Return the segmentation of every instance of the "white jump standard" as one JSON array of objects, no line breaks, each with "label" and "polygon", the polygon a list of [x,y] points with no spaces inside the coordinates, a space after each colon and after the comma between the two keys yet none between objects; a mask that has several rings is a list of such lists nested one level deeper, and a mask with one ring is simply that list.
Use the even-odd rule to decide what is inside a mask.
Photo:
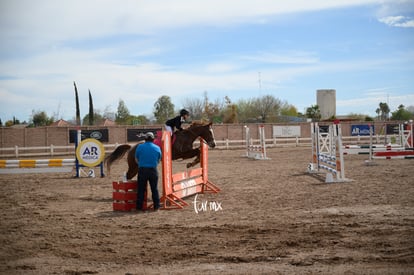
[{"label": "white jump standard", "polygon": [[312,163],[309,163],[308,168],[308,173],[321,173],[321,169],[327,171],[325,181],[326,183],[337,182],[345,182],[352,180],[345,178],[345,171],[342,147],[342,139],[341,124],[328,125],[328,132],[321,132],[318,124],[311,123],[312,152]]},{"label": "white jump standard", "polygon": [[266,146],[265,137],[264,126],[260,124],[259,129],[259,140],[260,144],[258,145],[254,145],[252,140],[250,136],[250,129],[246,126],[245,125],[246,149],[246,157],[258,160],[266,160],[271,159],[266,156]]}]

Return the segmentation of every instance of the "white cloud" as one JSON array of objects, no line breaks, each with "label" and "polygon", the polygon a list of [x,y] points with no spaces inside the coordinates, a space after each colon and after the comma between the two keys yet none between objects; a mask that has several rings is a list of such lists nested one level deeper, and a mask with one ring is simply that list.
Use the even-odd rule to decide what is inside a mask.
[{"label": "white cloud", "polygon": [[[0,110],[6,114],[13,114],[16,106],[37,106],[32,108],[55,111],[61,103],[61,112],[71,119],[74,108],[73,100],[74,90],[72,81],[76,81],[81,99],[81,111],[87,110],[87,90],[91,90],[96,108],[103,109],[108,106],[116,110],[119,99],[123,99],[132,113],[137,114],[147,114],[151,112],[153,104],[159,96],[167,94],[177,103],[181,97],[200,97],[204,91],[224,93],[228,91],[237,91],[247,98],[253,96],[251,93],[258,90],[258,67],[248,68],[250,64],[241,63],[247,56],[230,56],[228,60],[217,60],[207,64],[203,70],[194,70],[193,65],[178,69],[153,62],[137,64],[114,64],[101,60],[101,52],[78,51],[71,49],[67,49],[60,51],[54,51],[27,59],[23,67],[19,60],[4,62],[0,69],[0,75],[11,74],[18,79],[2,80],[0,96],[9,100],[0,103]],[[283,56],[285,61],[293,62],[298,66],[278,68],[271,66],[261,69],[263,91],[271,91],[293,79],[311,75],[337,72],[344,73],[363,68],[366,70],[386,66],[391,60],[350,60],[345,62],[327,63],[319,61],[310,54],[302,53]],[[272,55],[260,53],[256,56],[251,55],[247,63],[259,61],[266,62],[265,56]],[[280,57],[274,57],[271,62],[280,62]],[[26,116],[31,115],[31,109],[25,111]],[[244,66],[243,70],[238,69]]]},{"label": "white cloud", "polygon": [[414,27],[414,20],[412,17],[414,10],[414,0],[395,0],[393,1],[385,1],[381,3],[376,13],[379,22],[380,22],[393,27],[398,27],[409,28]]},{"label": "white cloud", "polygon": [[406,107],[414,104],[414,93],[412,94],[399,95],[397,94],[392,94],[380,96],[369,96],[357,98],[348,99],[344,100],[337,100],[337,113],[341,115],[346,115],[351,113],[349,110],[352,110],[352,113],[356,113],[365,114],[375,116],[375,111],[379,106],[379,102],[386,102],[390,108],[391,112],[393,112],[398,109],[398,106],[402,104]]},{"label": "white cloud", "polygon": [[210,74],[221,73],[228,73],[239,70],[241,67],[240,65],[233,62],[214,62],[206,65],[205,70],[206,73],[212,73]]},{"label": "white cloud", "polygon": [[302,52],[294,51],[279,53],[269,53],[271,52],[264,53],[260,53],[256,55],[244,56],[241,57],[242,60],[264,63],[279,64],[314,64],[320,61],[318,57],[317,57],[315,53]]},{"label": "white cloud", "polygon": [[[0,55],[9,55],[0,62],[0,77],[9,76],[14,79],[0,79],[0,97],[8,101],[0,101],[0,116],[11,115],[18,111],[17,107],[25,109],[23,114],[30,115],[32,106],[37,109],[55,111],[59,105],[66,118],[72,118],[74,113],[73,80],[77,83],[82,101],[81,111],[87,110],[87,90],[91,89],[95,107],[102,109],[109,106],[116,110],[119,99],[123,99],[133,114],[149,113],[158,96],[169,94],[176,103],[182,96],[201,96],[204,91],[215,91],[219,93],[230,91],[257,91],[259,70],[263,75],[262,85],[284,84],[294,78],[327,72],[346,72],[362,68],[371,69],[387,64],[388,60],[366,60],[332,63],[321,62],[317,53],[302,51],[266,52],[266,49],[255,54],[244,53],[223,58],[214,58],[206,64],[177,64],[171,68],[162,60],[146,58],[168,52],[168,47],[175,47],[167,43],[162,44],[157,41],[159,33],[165,33],[174,28],[195,27],[202,25],[221,26],[250,23],[265,24],[279,15],[377,3],[390,3],[394,1],[368,0],[309,1],[305,0],[283,1],[264,0],[250,1],[234,0],[222,1],[180,0],[176,1],[158,0],[147,1],[133,0],[114,1],[110,0],[74,0],[70,1],[30,0],[0,1]],[[117,43],[117,37],[134,37],[134,39],[114,45],[105,42]],[[405,18],[395,18],[387,21],[396,24],[403,24]],[[273,65],[296,65],[281,69]],[[23,54],[15,49],[27,50]],[[138,64],[136,57],[142,58]]]},{"label": "white cloud", "polygon": [[414,20],[404,16],[387,16],[389,17],[380,18],[379,21],[393,27],[403,27],[405,28],[414,27]]},{"label": "white cloud", "polygon": [[154,0],[150,1],[128,0],[119,1],[111,0],[83,0],[61,1],[39,0],[35,1],[27,0],[17,0],[1,4],[0,33],[9,37],[23,37],[28,35],[32,38],[49,39],[56,41],[63,41],[69,38],[81,39],[116,34],[150,34],[156,30],[187,26],[204,25],[219,25],[246,22],[259,19],[260,22],[265,22],[264,17],[296,12],[313,11],[334,8],[385,2],[378,0],[344,0],[328,1],[322,0],[312,1],[302,0],[282,1],[262,0],[252,1],[229,0],[225,1],[219,0],[204,1],[182,0],[173,1],[165,0]]}]

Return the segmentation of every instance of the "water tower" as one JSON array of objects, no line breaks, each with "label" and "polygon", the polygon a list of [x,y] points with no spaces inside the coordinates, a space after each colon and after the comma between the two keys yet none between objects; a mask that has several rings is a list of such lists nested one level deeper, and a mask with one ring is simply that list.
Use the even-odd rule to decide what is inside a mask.
[{"label": "water tower", "polygon": [[319,108],[321,115],[321,120],[329,119],[330,118],[334,116],[336,116],[336,90],[334,89],[321,89],[317,90],[317,104]]}]

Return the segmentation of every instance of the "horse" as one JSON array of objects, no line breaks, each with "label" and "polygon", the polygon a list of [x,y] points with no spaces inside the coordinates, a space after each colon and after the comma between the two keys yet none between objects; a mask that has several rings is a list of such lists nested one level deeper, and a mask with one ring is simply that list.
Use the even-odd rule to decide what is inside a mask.
[{"label": "horse", "polygon": [[[194,166],[200,162],[200,155],[201,153],[200,148],[193,148],[193,143],[197,138],[201,137],[203,142],[205,142],[210,148],[214,148],[216,145],[212,127],[212,123],[206,123],[194,122],[186,129],[176,131],[173,135],[172,140],[174,141],[172,145],[172,160],[196,158],[191,162],[186,165],[189,168]],[[109,174],[111,164],[115,161],[120,159],[128,152],[127,158],[128,166],[128,170],[126,175],[127,179],[132,179],[138,172],[138,165],[135,158],[135,153],[136,149],[142,142],[133,146],[126,144],[119,145],[111,154],[106,157],[104,161],[107,167]]]}]

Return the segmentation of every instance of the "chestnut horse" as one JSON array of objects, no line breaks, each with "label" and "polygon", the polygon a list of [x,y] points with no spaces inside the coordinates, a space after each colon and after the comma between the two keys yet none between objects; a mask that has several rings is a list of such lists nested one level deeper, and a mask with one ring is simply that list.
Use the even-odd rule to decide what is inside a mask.
[{"label": "chestnut horse", "polygon": [[[189,128],[180,131],[176,131],[173,138],[174,142],[172,146],[172,160],[185,159],[196,157],[192,162],[187,164],[187,168],[194,166],[200,162],[200,148],[193,148],[193,142],[199,137],[203,138],[203,142],[207,143],[210,148],[214,148],[216,144],[215,143],[212,127],[212,123],[205,124],[193,122]],[[121,158],[128,152],[127,160],[128,164],[127,179],[132,179],[138,172],[138,165],[135,158],[135,152],[137,147],[140,143],[133,146],[126,144],[120,145],[109,155],[104,159],[109,173],[111,164],[115,161]]]}]

